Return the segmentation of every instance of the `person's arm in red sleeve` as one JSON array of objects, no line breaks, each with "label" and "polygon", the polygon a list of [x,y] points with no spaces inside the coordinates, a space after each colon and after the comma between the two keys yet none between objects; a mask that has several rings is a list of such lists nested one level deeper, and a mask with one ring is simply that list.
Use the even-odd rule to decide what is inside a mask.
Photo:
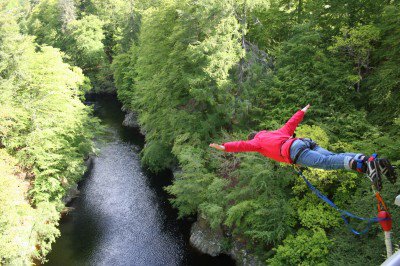
[{"label": "person's arm in red sleeve", "polygon": [[309,103],[307,106],[295,113],[281,129],[278,129],[281,131],[287,134],[288,135],[293,135],[294,132],[299,124],[303,119],[304,115],[307,111],[310,106]]},{"label": "person's arm in red sleeve", "polygon": [[209,145],[209,146],[218,150],[224,151],[227,152],[255,152],[259,151],[260,147],[259,146],[255,140],[250,140],[248,141],[237,141],[224,143],[220,145],[214,143]]}]

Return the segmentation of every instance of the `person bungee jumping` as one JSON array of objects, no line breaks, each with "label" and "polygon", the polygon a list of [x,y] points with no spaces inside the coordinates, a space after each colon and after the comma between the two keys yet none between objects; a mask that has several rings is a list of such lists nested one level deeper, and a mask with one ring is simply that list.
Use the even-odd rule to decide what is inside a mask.
[{"label": "person bungee jumping", "polygon": [[209,146],[218,150],[228,152],[258,152],[267,157],[279,162],[294,164],[328,170],[341,169],[354,170],[361,173],[366,173],[377,189],[380,190],[382,186],[382,176],[384,173],[390,182],[394,183],[397,178],[394,168],[386,158],[379,158],[375,155],[369,156],[359,153],[334,153],[321,147],[311,139],[307,138],[295,138],[294,133],[298,125],[302,120],[310,105],[308,105],[294,114],[283,127],[277,130],[271,131],[264,130],[250,133],[247,141],[241,140],[242,141],[226,142],[221,145],[214,143],[210,144]]}]

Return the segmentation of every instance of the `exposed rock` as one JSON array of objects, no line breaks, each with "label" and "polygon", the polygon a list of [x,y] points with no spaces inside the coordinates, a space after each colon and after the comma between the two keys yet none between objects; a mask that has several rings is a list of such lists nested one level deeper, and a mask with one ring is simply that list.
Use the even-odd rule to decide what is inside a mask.
[{"label": "exposed rock", "polygon": [[234,241],[231,249],[228,254],[229,255],[236,261],[236,265],[251,266],[261,266],[266,264],[261,261],[259,259],[259,258],[254,255],[250,253],[246,249],[245,245],[241,243],[238,241]]},{"label": "exposed rock", "polygon": [[73,207],[64,207],[64,208],[61,212],[61,216],[63,216],[67,215],[71,212],[75,210],[75,208]]},{"label": "exposed rock", "polygon": [[122,125],[129,127],[139,128],[142,135],[146,135],[146,133],[144,129],[140,127],[138,120],[138,116],[136,112],[131,111],[128,107],[124,106],[120,109],[124,112],[126,112],[125,117],[122,123]]},{"label": "exposed rock", "polygon": [[93,166],[93,159],[94,155],[92,155],[88,157],[85,161],[86,169],[87,167],[85,174],[88,172],[90,172]]},{"label": "exposed rock", "polygon": [[130,127],[139,127],[139,125],[137,119],[137,114],[133,112],[128,110],[126,114],[122,124],[125,126]]},{"label": "exposed rock", "polygon": [[200,217],[192,226],[191,231],[190,242],[192,246],[193,246],[202,252],[208,254],[212,256],[216,256],[220,254],[223,250],[223,241],[224,237],[221,229],[212,230],[205,219]]},{"label": "exposed rock", "polygon": [[192,226],[191,231],[190,244],[202,252],[208,254],[212,256],[216,256],[222,253],[229,255],[236,261],[236,265],[251,266],[257,266],[266,265],[260,259],[251,253],[246,249],[246,245],[242,242],[237,240],[232,240],[232,248],[229,250],[224,250],[224,246],[223,244],[225,239],[222,229],[212,230],[209,225],[207,221],[199,215],[198,219]]},{"label": "exposed rock", "polygon": [[177,165],[173,165],[171,168],[172,173],[175,180],[177,177],[177,175],[181,174],[183,171],[181,167]]},{"label": "exposed rock", "polygon": [[72,201],[72,199],[77,197],[79,195],[78,184],[73,184],[68,190],[65,196],[63,197],[62,202],[65,204],[67,204]]}]

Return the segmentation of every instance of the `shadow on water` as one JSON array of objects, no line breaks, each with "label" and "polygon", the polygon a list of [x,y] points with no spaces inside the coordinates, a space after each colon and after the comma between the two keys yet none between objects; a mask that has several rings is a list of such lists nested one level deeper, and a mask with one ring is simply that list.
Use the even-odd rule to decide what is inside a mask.
[{"label": "shadow on water", "polygon": [[189,245],[190,226],[193,221],[188,219],[177,219],[177,212],[168,201],[168,195],[163,188],[171,184],[172,174],[169,170],[155,175],[143,170],[140,164],[139,152],[144,143],[144,138],[138,129],[121,126],[125,114],[120,110],[121,105],[113,95],[88,97],[88,104],[93,105],[96,116],[100,118],[106,129],[107,133],[104,141],[98,143],[100,154],[93,161],[93,166],[79,185],[80,195],[70,205],[75,209],[64,217],[60,223],[61,236],[53,246],[53,251],[48,255],[49,262],[45,265],[225,265],[234,265],[234,261],[228,256],[213,257],[199,253]]}]

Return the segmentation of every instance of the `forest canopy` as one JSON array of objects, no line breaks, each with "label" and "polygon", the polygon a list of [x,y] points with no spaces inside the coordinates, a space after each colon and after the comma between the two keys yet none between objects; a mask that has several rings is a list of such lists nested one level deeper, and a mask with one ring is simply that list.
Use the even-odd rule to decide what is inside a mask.
[{"label": "forest canopy", "polygon": [[[62,199],[70,185],[78,181],[85,169],[83,160],[94,151],[93,140],[99,124],[83,101],[86,92],[106,93],[115,92],[124,106],[137,114],[142,131],[146,133],[146,144],[142,152],[142,164],[153,172],[176,168],[172,185],[166,188],[181,217],[197,215],[206,220],[212,229],[222,229],[226,237],[226,250],[237,242],[268,265],[376,265],[382,263],[385,251],[383,237],[379,224],[373,225],[368,233],[360,237],[352,235],[344,225],[338,214],[312,194],[290,166],[274,162],[254,153],[228,154],[209,150],[208,143],[243,139],[250,131],[279,128],[297,110],[311,102],[312,106],[296,133],[298,137],[310,137],[326,148],[335,152],[352,151],[368,154],[375,152],[390,159],[397,166],[400,162],[400,111],[398,104],[400,97],[400,5],[399,1],[367,0],[242,0],[232,1],[154,0],[150,1],[96,0],[49,0],[27,1],[8,0],[0,3],[0,116],[0,233],[0,263],[29,263],[33,257],[44,259],[58,233],[56,227],[63,204]],[[304,171],[311,182],[342,208],[366,217],[376,217],[374,197],[368,179],[354,172],[313,170]],[[387,201],[395,221],[399,219],[400,212],[391,204],[398,188],[384,181],[382,195]],[[19,187],[10,196],[7,187]],[[393,242],[399,242],[399,236],[395,234]],[[34,237],[26,236],[33,229]],[[11,202],[19,202],[15,208]]]},{"label": "forest canopy", "polygon": [[[376,152],[399,164],[399,110],[396,99],[400,95],[397,71],[400,7],[396,1],[250,1],[182,1],[167,0],[156,2],[150,6],[137,8],[140,18],[138,39],[132,39],[131,48],[114,58],[113,67],[118,96],[125,105],[138,114],[141,127],[146,133],[146,145],[142,153],[142,162],[153,171],[179,166],[172,185],[166,189],[173,196],[172,201],[182,217],[196,214],[207,220],[211,228],[222,228],[231,243],[240,242],[269,265],[321,265],[378,264],[382,262],[385,249],[379,225],[374,225],[367,235],[354,237],[340,219],[340,215],[312,194],[289,166],[276,163],[255,154],[225,154],[209,150],[207,143],[243,139],[252,130],[272,129],[280,127],[296,111],[308,103],[312,105],[297,133],[297,137],[311,137],[324,147],[336,152],[353,151],[369,154]],[[311,182],[340,206],[365,217],[374,217],[376,212],[374,198],[367,178],[352,172],[308,170],[305,173]],[[385,181],[383,194],[390,204],[396,193],[396,188]],[[394,220],[400,214],[393,207]],[[360,229],[366,224],[356,224]]]},{"label": "forest canopy", "polygon": [[85,89],[85,78],[80,67],[67,64],[64,59],[65,54],[58,49],[46,44],[39,45],[32,36],[23,33],[24,7],[12,1],[7,4],[0,4],[0,118],[0,264],[11,265],[30,265],[33,259],[44,260],[59,232],[57,228],[60,212],[64,207],[63,198],[70,187],[80,179],[86,168],[83,160],[94,152],[93,139],[98,129],[98,120],[92,117],[91,109],[83,104],[82,99]]}]

